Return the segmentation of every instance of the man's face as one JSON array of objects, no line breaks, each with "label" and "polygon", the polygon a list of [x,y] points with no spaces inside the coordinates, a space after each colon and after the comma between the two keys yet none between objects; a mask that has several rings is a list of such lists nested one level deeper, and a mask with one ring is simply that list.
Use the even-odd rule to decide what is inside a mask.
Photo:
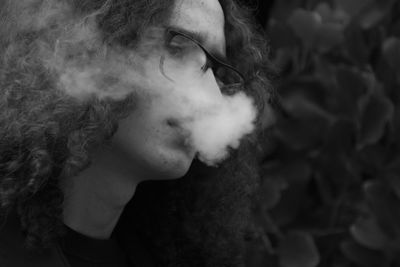
[{"label": "man's face", "polygon": [[[159,112],[154,112],[159,108],[157,99],[149,95],[139,94],[137,107],[131,115],[120,122],[118,131],[113,138],[113,149],[117,150],[124,162],[135,173],[139,173],[143,179],[156,179],[177,178],[182,176],[187,172],[196,153],[187,141],[189,134],[180,127],[181,114],[177,113],[171,117],[160,116]],[[223,56],[225,52],[224,15],[218,0],[176,0],[171,16],[164,26],[192,35],[198,41],[208,50]],[[200,79],[186,77],[186,81],[172,80],[160,70],[160,63],[162,59],[162,53],[152,53],[143,58],[141,74],[146,81],[145,85],[140,84],[140,92],[147,92],[174,90],[187,86],[187,78],[194,87],[203,88],[205,94],[212,98],[222,97],[213,73],[210,68]],[[148,44],[153,42],[155,33],[149,30],[149,34],[145,34],[137,49],[146,51]],[[161,31],[158,31],[159,47],[163,49],[165,38]],[[166,97],[162,95],[158,97]]]}]

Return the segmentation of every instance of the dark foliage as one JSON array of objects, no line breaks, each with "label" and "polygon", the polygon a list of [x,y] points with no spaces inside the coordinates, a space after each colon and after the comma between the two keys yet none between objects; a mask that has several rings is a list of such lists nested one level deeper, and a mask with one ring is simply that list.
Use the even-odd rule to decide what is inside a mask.
[{"label": "dark foliage", "polygon": [[273,130],[273,138],[268,142],[275,144],[265,156],[262,165],[262,184],[254,211],[258,236],[250,245],[248,256],[248,266],[312,267],[316,266],[359,267],[369,267],[400,266],[400,49],[400,2],[393,0],[281,0],[275,1],[266,27],[267,35],[271,42],[274,63],[280,68],[281,78],[278,87],[285,113],[280,116]]}]

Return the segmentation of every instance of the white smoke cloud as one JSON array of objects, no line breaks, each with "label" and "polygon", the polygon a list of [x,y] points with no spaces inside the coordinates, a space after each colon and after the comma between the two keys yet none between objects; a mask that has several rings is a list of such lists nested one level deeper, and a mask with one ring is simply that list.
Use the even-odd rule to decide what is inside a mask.
[{"label": "white smoke cloud", "polygon": [[236,149],[240,143],[240,139],[247,134],[251,133],[254,129],[254,121],[256,116],[256,112],[251,99],[243,93],[238,93],[233,96],[224,96],[218,106],[212,111],[201,116],[188,125],[188,128],[192,129],[194,146],[198,149],[200,160],[210,165],[212,165],[224,159],[228,156],[228,147]]},{"label": "white smoke cloud", "polygon": [[[121,48],[106,47],[101,41],[100,35],[93,18],[89,17],[76,22],[72,18],[67,23],[64,18],[57,27],[56,32],[53,25],[52,31],[59,35],[54,45],[43,42],[40,51],[40,56],[47,67],[57,73],[59,78],[59,87],[68,94],[79,99],[83,99],[95,95],[100,98],[107,97],[120,100],[133,92],[141,94],[140,88],[148,88],[148,81],[144,72],[147,63],[146,52],[125,50]],[[153,96],[152,111],[161,121],[176,117],[184,130],[190,133],[188,140],[198,153],[199,159],[209,165],[215,165],[229,156],[229,149],[238,147],[242,138],[254,130],[254,121],[257,114],[252,99],[242,92],[231,95],[225,95],[210,93],[210,86],[215,86],[215,82],[193,81],[183,69],[179,81],[168,81],[175,86],[170,86],[168,90],[160,90],[156,86],[153,92],[145,92]],[[45,0],[22,0],[26,4],[24,12],[31,17],[38,17],[32,14],[33,10],[39,15],[40,19],[24,21],[39,30],[46,28],[50,20],[53,24],[60,13],[62,18],[69,12],[68,8],[57,1]],[[159,54],[159,62],[162,58],[162,52],[157,50],[157,46],[152,46],[154,50],[150,54]],[[27,8],[32,3],[39,4],[40,8],[28,10]]]}]

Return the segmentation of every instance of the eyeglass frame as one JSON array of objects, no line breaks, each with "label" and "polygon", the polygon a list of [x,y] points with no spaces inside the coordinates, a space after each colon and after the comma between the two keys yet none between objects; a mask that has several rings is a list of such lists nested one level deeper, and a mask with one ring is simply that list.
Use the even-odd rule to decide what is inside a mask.
[{"label": "eyeglass frame", "polygon": [[[241,72],[231,65],[227,63],[222,61],[213,55],[197,40],[191,36],[176,29],[171,28],[167,28],[165,34],[166,32],[165,44],[168,45],[174,37],[180,35],[196,44],[205,54],[207,58],[207,60],[211,60],[214,65],[219,66],[223,66],[231,70],[237,74],[241,81],[240,82],[227,85],[225,86],[229,87],[244,86],[245,82],[245,80],[244,76]],[[213,71],[215,76],[218,78],[216,73],[214,71],[212,66],[211,68]],[[162,64],[161,61],[160,64]]]}]

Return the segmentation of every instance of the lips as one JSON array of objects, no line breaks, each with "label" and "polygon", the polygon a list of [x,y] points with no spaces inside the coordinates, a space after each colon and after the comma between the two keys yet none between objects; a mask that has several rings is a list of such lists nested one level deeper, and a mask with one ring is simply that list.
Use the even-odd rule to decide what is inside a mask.
[{"label": "lips", "polygon": [[166,119],[167,124],[172,127],[183,128],[182,126],[185,122],[185,124],[192,122],[193,122],[194,119],[191,117],[182,117],[178,118],[174,117],[171,117]]},{"label": "lips", "polygon": [[167,121],[167,125],[170,125],[168,126],[175,128],[179,128],[177,127],[181,128],[180,124],[178,120],[173,118],[170,118],[165,121]]},{"label": "lips", "polygon": [[182,126],[181,120],[176,119],[172,118],[168,119],[167,120],[167,125],[175,129],[180,132],[180,134],[186,138],[190,138],[191,134],[189,130],[188,130]]},{"label": "lips", "polygon": [[191,132],[182,126],[181,120],[179,120],[174,118],[170,118],[166,120],[167,125],[172,128],[177,130],[176,131],[179,133],[179,137],[176,143],[178,146],[183,147],[190,150],[193,150],[193,147],[191,139]]}]

